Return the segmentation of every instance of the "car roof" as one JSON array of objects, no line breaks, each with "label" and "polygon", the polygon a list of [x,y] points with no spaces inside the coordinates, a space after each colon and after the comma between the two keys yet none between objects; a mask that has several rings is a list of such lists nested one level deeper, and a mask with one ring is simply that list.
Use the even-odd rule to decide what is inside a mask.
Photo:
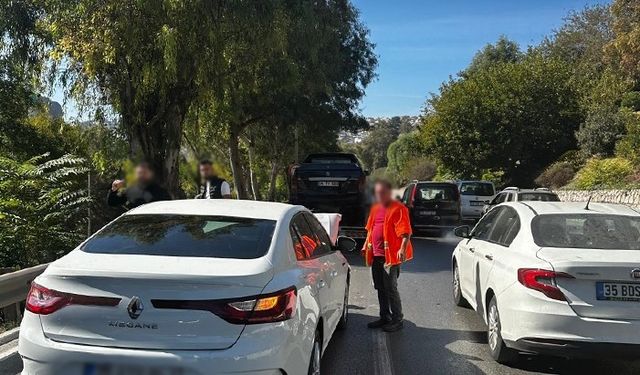
[{"label": "car roof", "polygon": [[584,210],[588,202],[554,202],[532,201],[522,201],[520,202],[514,202],[504,203],[507,205],[517,207],[525,207],[530,210],[534,211],[537,215],[552,214],[608,214],[627,215],[640,216],[640,212],[624,204],[600,203],[593,202],[589,203],[588,210]]},{"label": "car roof", "polygon": [[455,183],[446,181],[439,182],[437,181],[412,181],[412,183],[415,183],[419,185],[450,185],[456,187],[458,186]]},{"label": "car roof", "polygon": [[187,200],[182,200],[162,201],[150,203],[140,206],[127,212],[126,215],[139,214],[167,214],[190,215],[204,215],[221,216],[242,217],[258,219],[278,220],[291,211],[299,211],[305,209],[301,206],[296,206],[282,203],[246,200],[224,199],[189,199]]}]

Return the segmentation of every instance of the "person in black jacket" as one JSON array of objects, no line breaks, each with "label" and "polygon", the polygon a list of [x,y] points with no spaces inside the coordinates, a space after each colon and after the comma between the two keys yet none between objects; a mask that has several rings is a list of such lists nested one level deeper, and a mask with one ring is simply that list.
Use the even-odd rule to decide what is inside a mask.
[{"label": "person in black jacket", "polygon": [[123,190],[125,184],[124,180],[114,180],[107,196],[107,204],[112,207],[123,206],[128,209],[131,209],[151,202],[167,200],[171,200],[170,194],[155,181],[155,175],[149,163],[147,162],[142,162],[137,165],[135,170],[136,180],[136,184]]},{"label": "person in black jacket", "polygon": [[211,161],[205,159],[205,160],[200,161],[199,166],[200,181],[199,192],[195,197],[195,199],[230,199],[231,197],[230,185],[223,179],[217,177]]}]

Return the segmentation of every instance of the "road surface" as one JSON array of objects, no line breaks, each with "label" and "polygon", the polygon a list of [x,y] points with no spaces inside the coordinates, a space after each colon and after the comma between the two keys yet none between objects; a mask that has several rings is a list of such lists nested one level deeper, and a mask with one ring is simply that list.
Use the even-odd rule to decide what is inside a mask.
[{"label": "road surface", "polygon": [[583,360],[569,360],[546,357],[527,356],[517,367],[509,367],[498,364],[491,359],[486,342],[485,326],[481,319],[471,310],[457,307],[452,304],[450,258],[457,241],[449,235],[448,239],[414,239],[414,259],[403,267],[399,281],[399,289],[403,300],[405,320],[405,330],[389,334],[366,328],[366,323],[377,316],[377,299],[370,281],[369,271],[355,253],[348,256],[354,272],[352,276],[350,321],[347,330],[336,334],[323,357],[323,373],[327,375],[360,374],[368,375],[389,374],[401,375],[414,374],[480,374],[503,375],[540,374],[612,374],[621,375],[640,374],[640,362],[603,362]]},{"label": "road surface", "polygon": [[[355,253],[347,255],[353,268],[351,294],[351,313],[348,328],[344,331],[336,333],[323,358],[323,375],[360,375],[486,374],[497,375],[547,374],[610,374],[623,375],[640,374],[640,363],[556,359],[548,357],[527,357],[516,367],[505,367],[491,360],[486,343],[485,325],[472,310],[454,307],[451,297],[450,257],[456,242],[450,235],[447,239],[414,239],[415,252],[414,260],[404,266],[398,283],[404,304],[405,330],[389,334],[366,328],[366,323],[377,318],[377,299],[371,284],[369,269],[364,267],[359,255]],[[0,374],[17,374],[20,370],[19,361],[15,361],[10,368],[0,369]]]}]

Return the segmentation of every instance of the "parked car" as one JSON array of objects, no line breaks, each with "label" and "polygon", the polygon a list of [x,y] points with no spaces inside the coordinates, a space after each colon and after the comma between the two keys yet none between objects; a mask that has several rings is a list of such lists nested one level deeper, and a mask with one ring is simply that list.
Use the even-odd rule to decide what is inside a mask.
[{"label": "parked car", "polygon": [[560,200],[557,194],[546,188],[524,189],[520,189],[516,187],[508,187],[503,190],[494,197],[483,209],[484,213],[487,212],[495,206],[504,202],[531,201],[543,201],[558,202]]},{"label": "parked car", "polygon": [[291,168],[289,185],[290,189],[289,203],[302,205],[315,212],[333,212],[342,214],[342,226],[364,227],[368,201],[367,190],[367,178],[369,171],[364,170],[356,156],[349,153],[316,153],[308,155],[302,163]]},{"label": "parked car", "polygon": [[565,357],[584,356],[592,358],[606,358],[640,354],[640,214],[629,207],[611,204],[550,202],[512,202],[498,205],[483,217],[471,232],[468,226],[456,227],[455,234],[463,238],[454,251],[452,261],[454,301],[459,306],[469,305],[481,315],[487,324],[489,349],[494,359],[504,364],[518,360],[518,352],[539,353]]},{"label": "parked car", "polygon": [[415,233],[426,230],[436,230],[441,231],[445,229],[452,228],[460,224],[460,195],[456,184],[447,182],[425,182],[415,181],[407,185],[401,198],[402,202],[409,208],[411,223]]},{"label": "parked car", "polygon": [[489,204],[492,199],[495,195],[495,187],[493,183],[489,181],[456,181],[461,197],[461,215],[463,220],[477,220],[482,216],[484,212],[483,210],[485,205]]},{"label": "parked car", "polygon": [[350,266],[338,249],[353,250],[356,241],[340,237],[334,246],[322,225],[309,211],[299,206],[264,202],[223,200],[186,200],[151,203],[130,211],[109,224],[67,255],[51,264],[33,283],[26,302],[26,310],[20,331],[19,352],[25,362],[22,374],[206,374],[257,373],[320,374],[320,359],[335,330],[347,324]]}]

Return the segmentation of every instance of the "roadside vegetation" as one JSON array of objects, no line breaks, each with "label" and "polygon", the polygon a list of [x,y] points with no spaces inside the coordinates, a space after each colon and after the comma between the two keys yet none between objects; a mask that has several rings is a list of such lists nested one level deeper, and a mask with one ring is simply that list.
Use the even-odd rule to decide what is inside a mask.
[{"label": "roadside vegetation", "polygon": [[[564,24],[538,45],[525,47],[517,45],[506,36],[478,51],[468,68],[443,83],[438,93],[433,93],[427,100],[418,126],[389,143],[386,166],[376,162],[377,174],[386,176],[400,185],[415,178],[457,179],[489,179],[501,186],[545,186],[555,188],[567,187],[581,189],[636,187],[640,185],[640,11],[637,0],[614,0],[611,6],[595,6],[568,15]],[[372,132],[361,142],[365,149],[371,138],[382,139]],[[360,158],[367,160],[363,149]]]}]

